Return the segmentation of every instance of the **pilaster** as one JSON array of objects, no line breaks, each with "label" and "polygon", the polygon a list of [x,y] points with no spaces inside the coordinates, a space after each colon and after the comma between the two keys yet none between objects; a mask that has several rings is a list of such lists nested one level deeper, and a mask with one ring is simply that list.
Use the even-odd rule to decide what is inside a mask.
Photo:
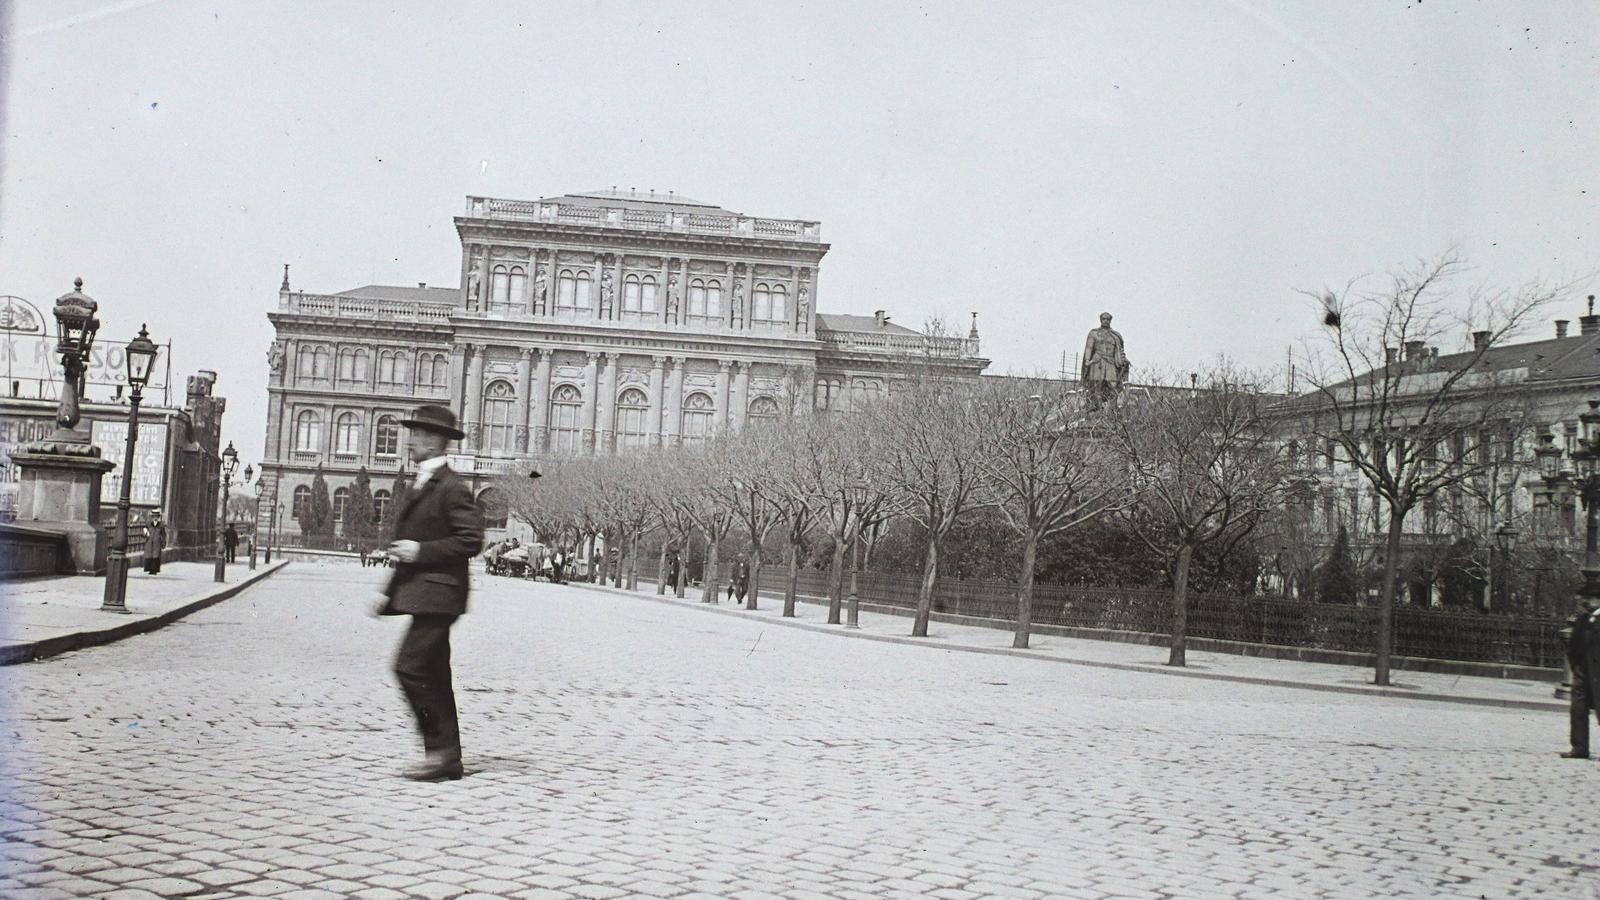
[{"label": "pilaster", "polygon": [[598,391],[598,367],[601,354],[599,351],[588,351],[585,375],[585,384],[582,409],[580,418],[583,428],[583,452],[593,453],[596,434],[596,422]]},{"label": "pilaster", "polygon": [[738,431],[743,427],[747,416],[751,363],[747,361],[740,361],[735,364],[732,401],[729,410],[729,421],[734,431]]},{"label": "pilaster", "polygon": [[671,359],[672,366],[666,391],[665,406],[665,422],[664,433],[666,446],[675,447],[679,444],[681,421],[681,409],[683,394],[684,375],[687,357],[674,355]]},{"label": "pilaster", "polygon": [[665,356],[652,356],[652,366],[649,378],[649,406],[646,422],[647,441],[650,447],[659,447],[662,442],[662,429]]},{"label": "pilaster", "polygon": [[479,448],[481,407],[483,382],[483,365],[487,347],[483,344],[475,343],[471,345],[471,358],[468,364],[465,404],[462,419],[464,425],[463,430],[466,434],[466,446],[475,451]]},{"label": "pilaster", "polygon": [[548,422],[550,391],[550,381],[553,350],[541,347],[538,351],[539,358],[535,371],[531,400],[534,426],[533,447],[536,451],[543,452],[548,448]]},{"label": "pilaster", "polygon": [[719,430],[729,420],[730,398],[730,369],[732,364],[731,360],[718,360],[718,369],[715,385],[717,409],[713,421],[717,423]]},{"label": "pilaster", "polygon": [[520,353],[517,368],[517,387],[515,449],[518,454],[526,454],[529,449],[529,416],[531,393],[531,382],[532,356],[535,351],[531,348],[523,348]]},{"label": "pilaster", "polygon": [[596,450],[597,454],[610,454],[614,452],[614,424],[615,416],[617,371],[620,363],[620,353],[602,354],[602,368],[600,372],[600,384],[597,399],[597,431],[599,436]]}]

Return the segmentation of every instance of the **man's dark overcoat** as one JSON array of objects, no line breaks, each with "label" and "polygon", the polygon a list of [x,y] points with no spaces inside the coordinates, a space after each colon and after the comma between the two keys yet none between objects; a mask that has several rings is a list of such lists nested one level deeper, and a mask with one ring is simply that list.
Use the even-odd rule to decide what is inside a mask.
[{"label": "man's dark overcoat", "polygon": [[420,545],[416,562],[398,563],[386,590],[388,601],[381,611],[387,615],[415,614],[462,615],[466,609],[469,583],[468,561],[483,548],[483,526],[481,516],[466,483],[447,466],[442,466],[418,488],[410,492],[396,522],[393,539],[415,541]]}]

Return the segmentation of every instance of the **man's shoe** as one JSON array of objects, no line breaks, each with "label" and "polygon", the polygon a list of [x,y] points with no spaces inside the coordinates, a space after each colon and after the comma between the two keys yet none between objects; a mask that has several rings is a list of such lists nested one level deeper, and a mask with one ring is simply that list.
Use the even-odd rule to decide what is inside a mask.
[{"label": "man's shoe", "polygon": [[459,757],[436,757],[430,754],[428,759],[422,764],[404,771],[402,776],[409,780],[425,782],[435,782],[449,780],[460,780],[463,776],[463,768]]},{"label": "man's shoe", "polygon": [[1586,753],[1579,753],[1571,751],[1567,751],[1560,753],[1560,758],[1573,759],[1591,759],[1590,754]]}]

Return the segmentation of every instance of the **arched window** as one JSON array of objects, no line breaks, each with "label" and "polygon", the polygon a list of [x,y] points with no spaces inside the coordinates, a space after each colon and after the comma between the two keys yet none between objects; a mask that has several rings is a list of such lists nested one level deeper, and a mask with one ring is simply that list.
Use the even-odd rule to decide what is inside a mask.
[{"label": "arched window", "polygon": [[491,287],[489,309],[502,309],[509,306],[510,296],[509,274],[506,265],[495,265],[491,273]]},{"label": "arched window", "polygon": [[335,429],[335,453],[341,455],[357,455],[359,451],[359,441],[360,437],[359,418],[353,413],[347,412],[339,415],[336,420]]},{"label": "arched window", "polygon": [[753,423],[775,421],[779,415],[779,407],[775,400],[769,397],[758,397],[750,402],[747,414],[748,419]]},{"label": "arched window", "polygon": [[643,448],[648,446],[648,419],[649,403],[644,392],[636,388],[627,388],[619,397],[617,403],[617,437],[619,450]]},{"label": "arched window", "polygon": [[852,399],[852,406],[859,409],[869,406],[882,398],[882,383],[874,379],[863,379],[854,381],[853,387],[854,395]]},{"label": "arched window", "polygon": [[489,487],[480,492],[477,498],[477,504],[483,519],[484,527],[490,529],[505,529],[508,523],[509,513],[509,504],[506,495],[499,488]]},{"label": "arched window", "polygon": [[340,487],[333,492],[332,503],[333,521],[340,524],[344,521],[346,509],[350,499],[350,489],[346,487]]},{"label": "arched window", "polygon": [[397,456],[399,449],[399,429],[398,420],[392,415],[383,415],[378,418],[375,431],[374,453],[378,456]]},{"label": "arched window", "polygon": [[684,443],[689,444],[702,442],[712,434],[715,414],[715,408],[710,396],[697,391],[686,398],[683,405],[681,435]]},{"label": "arched window", "polygon": [[771,292],[771,306],[769,320],[774,323],[784,323],[787,319],[787,295],[786,288],[782,285],[773,285]]},{"label": "arched window", "polygon": [[381,384],[393,384],[398,382],[397,373],[397,364],[398,352],[389,350],[379,350],[377,357],[377,381]]},{"label": "arched window", "polygon": [[341,368],[340,379],[359,382],[365,382],[369,376],[369,357],[365,350],[356,349],[341,352]]},{"label": "arched window", "polygon": [[393,496],[388,489],[381,489],[373,492],[373,512],[374,524],[381,526],[387,526]]},{"label": "arched window", "polygon": [[311,489],[306,484],[295,487],[293,493],[291,517],[298,521],[310,505]]},{"label": "arched window", "polygon": [[691,318],[703,318],[706,314],[706,286],[704,281],[700,279],[695,279],[690,283],[686,314]]},{"label": "arched window", "polygon": [[313,377],[320,379],[330,378],[332,374],[332,358],[330,350],[326,347],[320,346],[314,350],[314,366]]},{"label": "arched window", "polygon": [[314,378],[315,348],[301,345],[297,351],[296,370],[297,376],[303,378]]},{"label": "arched window", "polygon": [[590,273],[586,271],[579,271],[577,275],[577,286],[575,308],[582,310],[588,310],[592,308],[591,293],[591,285],[592,279]]},{"label": "arched window", "polygon": [[816,409],[826,411],[842,407],[843,382],[841,378],[835,377],[823,377],[816,380],[814,401]]},{"label": "arched window", "polygon": [[582,425],[580,419],[582,407],[582,396],[578,388],[570,384],[561,384],[553,391],[550,403],[551,452],[576,454],[582,451]]},{"label": "arched window", "polygon": [[484,388],[482,403],[483,441],[482,449],[491,453],[511,454],[515,450],[513,417],[515,404],[515,392],[509,383],[503,380],[495,380]]},{"label": "arched window", "polygon": [[522,309],[525,305],[526,287],[527,277],[524,268],[520,266],[513,266],[510,273],[509,304],[513,309]]},{"label": "arched window", "polygon": [[320,416],[316,411],[306,410],[299,413],[295,420],[295,431],[294,450],[304,452],[316,452],[321,450],[321,423]]},{"label": "arched window", "polygon": [[433,357],[433,369],[431,383],[432,387],[441,388],[448,384],[449,370],[448,360],[445,354],[435,353]]},{"label": "arched window", "polygon": [[624,313],[638,314],[641,310],[641,282],[638,275],[629,275],[624,279],[623,308]]},{"label": "arched window", "polygon": [[570,310],[576,308],[576,280],[574,274],[571,270],[562,270],[557,277],[556,306],[558,310],[565,309]]},{"label": "arched window", "polygon": [[751,320],[757,322],[770,321],[772,304],[770,288],[765,284],[758,283],[755,288],[752,297]]},{"label": "arched window", "polygon": [[641,293],[640,310],[646,314],[654,314],[657,309],[657,280],[651,276],[645,276],[641,282]]}]

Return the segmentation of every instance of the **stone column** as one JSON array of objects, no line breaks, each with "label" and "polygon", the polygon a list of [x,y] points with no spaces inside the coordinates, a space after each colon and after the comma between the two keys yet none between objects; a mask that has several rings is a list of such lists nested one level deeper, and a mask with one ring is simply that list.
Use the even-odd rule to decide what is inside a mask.
[{"label": "stone column", "polygon": [[729,411],[729,421],[736,432],[741,429],[747,419],[748,399],[751,369],[751,363],[747,361],[738,361],[736,365],[733,384],[732,401]]},{"label": "stone column", "polygon": [[538,350],[539,357],[534,377],[531,399],[534,428],[532,447],[535,451],[544,452],[548,447],[548,416],[553,350],[545,347]]},{"label": "stone column", "polygon": [[[453,342],[450,353],[450,372],[447,389],[449,393],[447,404],[458,412],[458,420],[464,420],[464,413],[466,370],[466,345]],[[419,364],[418,356],[424,351],[419,349],[413,356],[413,387],[416,388],[415,373]]]},{"label": "stone column", "polygon": [[580,419],[583,429],[583,449],[587,452],[593,452],[596,433],[595,429],[598,392],[598,361],[601,355],[598,351],[587,351],[587,358],[583,404]]},{"label": "stone column", "polygon": [[652,356],[652,367],[649,379],[649,408],[647,413],[646,426],[648,445],[656,448],[662,444],[662,431],[665,356]]},{"label": "stone column", "polygon": [[659,272],[657,273],[658,283],[658,290],[656,300],[657,307],[654,321],[659,324],[667,322],[668,285],[671,277],[671,258],[663,255]]},{"label": "stone column", "polygon": [[600,380],[597,401],[597,454],[614,454],[614,436],[617,374],[621,359],[618,353],[603,354],[603,368],[600,373]]},{"label": "stone column", "polygon": [[468,448],[475,451],[479,448],[481,406],[483,382],[483,365],[487,347],[483,344],[472,344],[466,380],[466,394],[462,419],[467,437],[463,444]]},{"label": "stone column", "polygon": [[517,368],[517,391],[515,444],[516,452],[520,454],[527,453],[529,449],[529,405],[531,397],[531,375],[533,348],[523,348],[520,352]]},{"label": "stone column", "polygon": [[664,443],[670,447],[676,447],[679,443],[681,420],[681,407],[683,396],[684,377],[687,358],[683,356],[674,356],[666,390],[665,404]]},{"label": "stone column", "polygon": [[592,319],[597,320],[602,320],[603,275],[604,271],[604,254],[596,252],[592,270],[592,289],[590,298]]},{"label": "stone column", "polygon": [[492,287],[490,278],[491,262],[490,264],[491,250],[490,245],[478,245],[479,254],[476,263],[476,267],[478,275],[479,293],[475,305],[470,295],[468,297],[468,308],[482,311],[488,309]]},{"label": "stone column", "polygon": [[282,378],[282,384],[295,387],[298,367],[299,346],[300,342],[296,339],[290,339],[285,342],[286,347],[285,358],[285,367]]},{"label": "stone column", "polygon": [[715,400],[717,408],[713,421],[719,430],[729,421],[728,413],[731,406],[730,399],[730,369],[732,364],[731,360],[719,360],[715,386]]}]

